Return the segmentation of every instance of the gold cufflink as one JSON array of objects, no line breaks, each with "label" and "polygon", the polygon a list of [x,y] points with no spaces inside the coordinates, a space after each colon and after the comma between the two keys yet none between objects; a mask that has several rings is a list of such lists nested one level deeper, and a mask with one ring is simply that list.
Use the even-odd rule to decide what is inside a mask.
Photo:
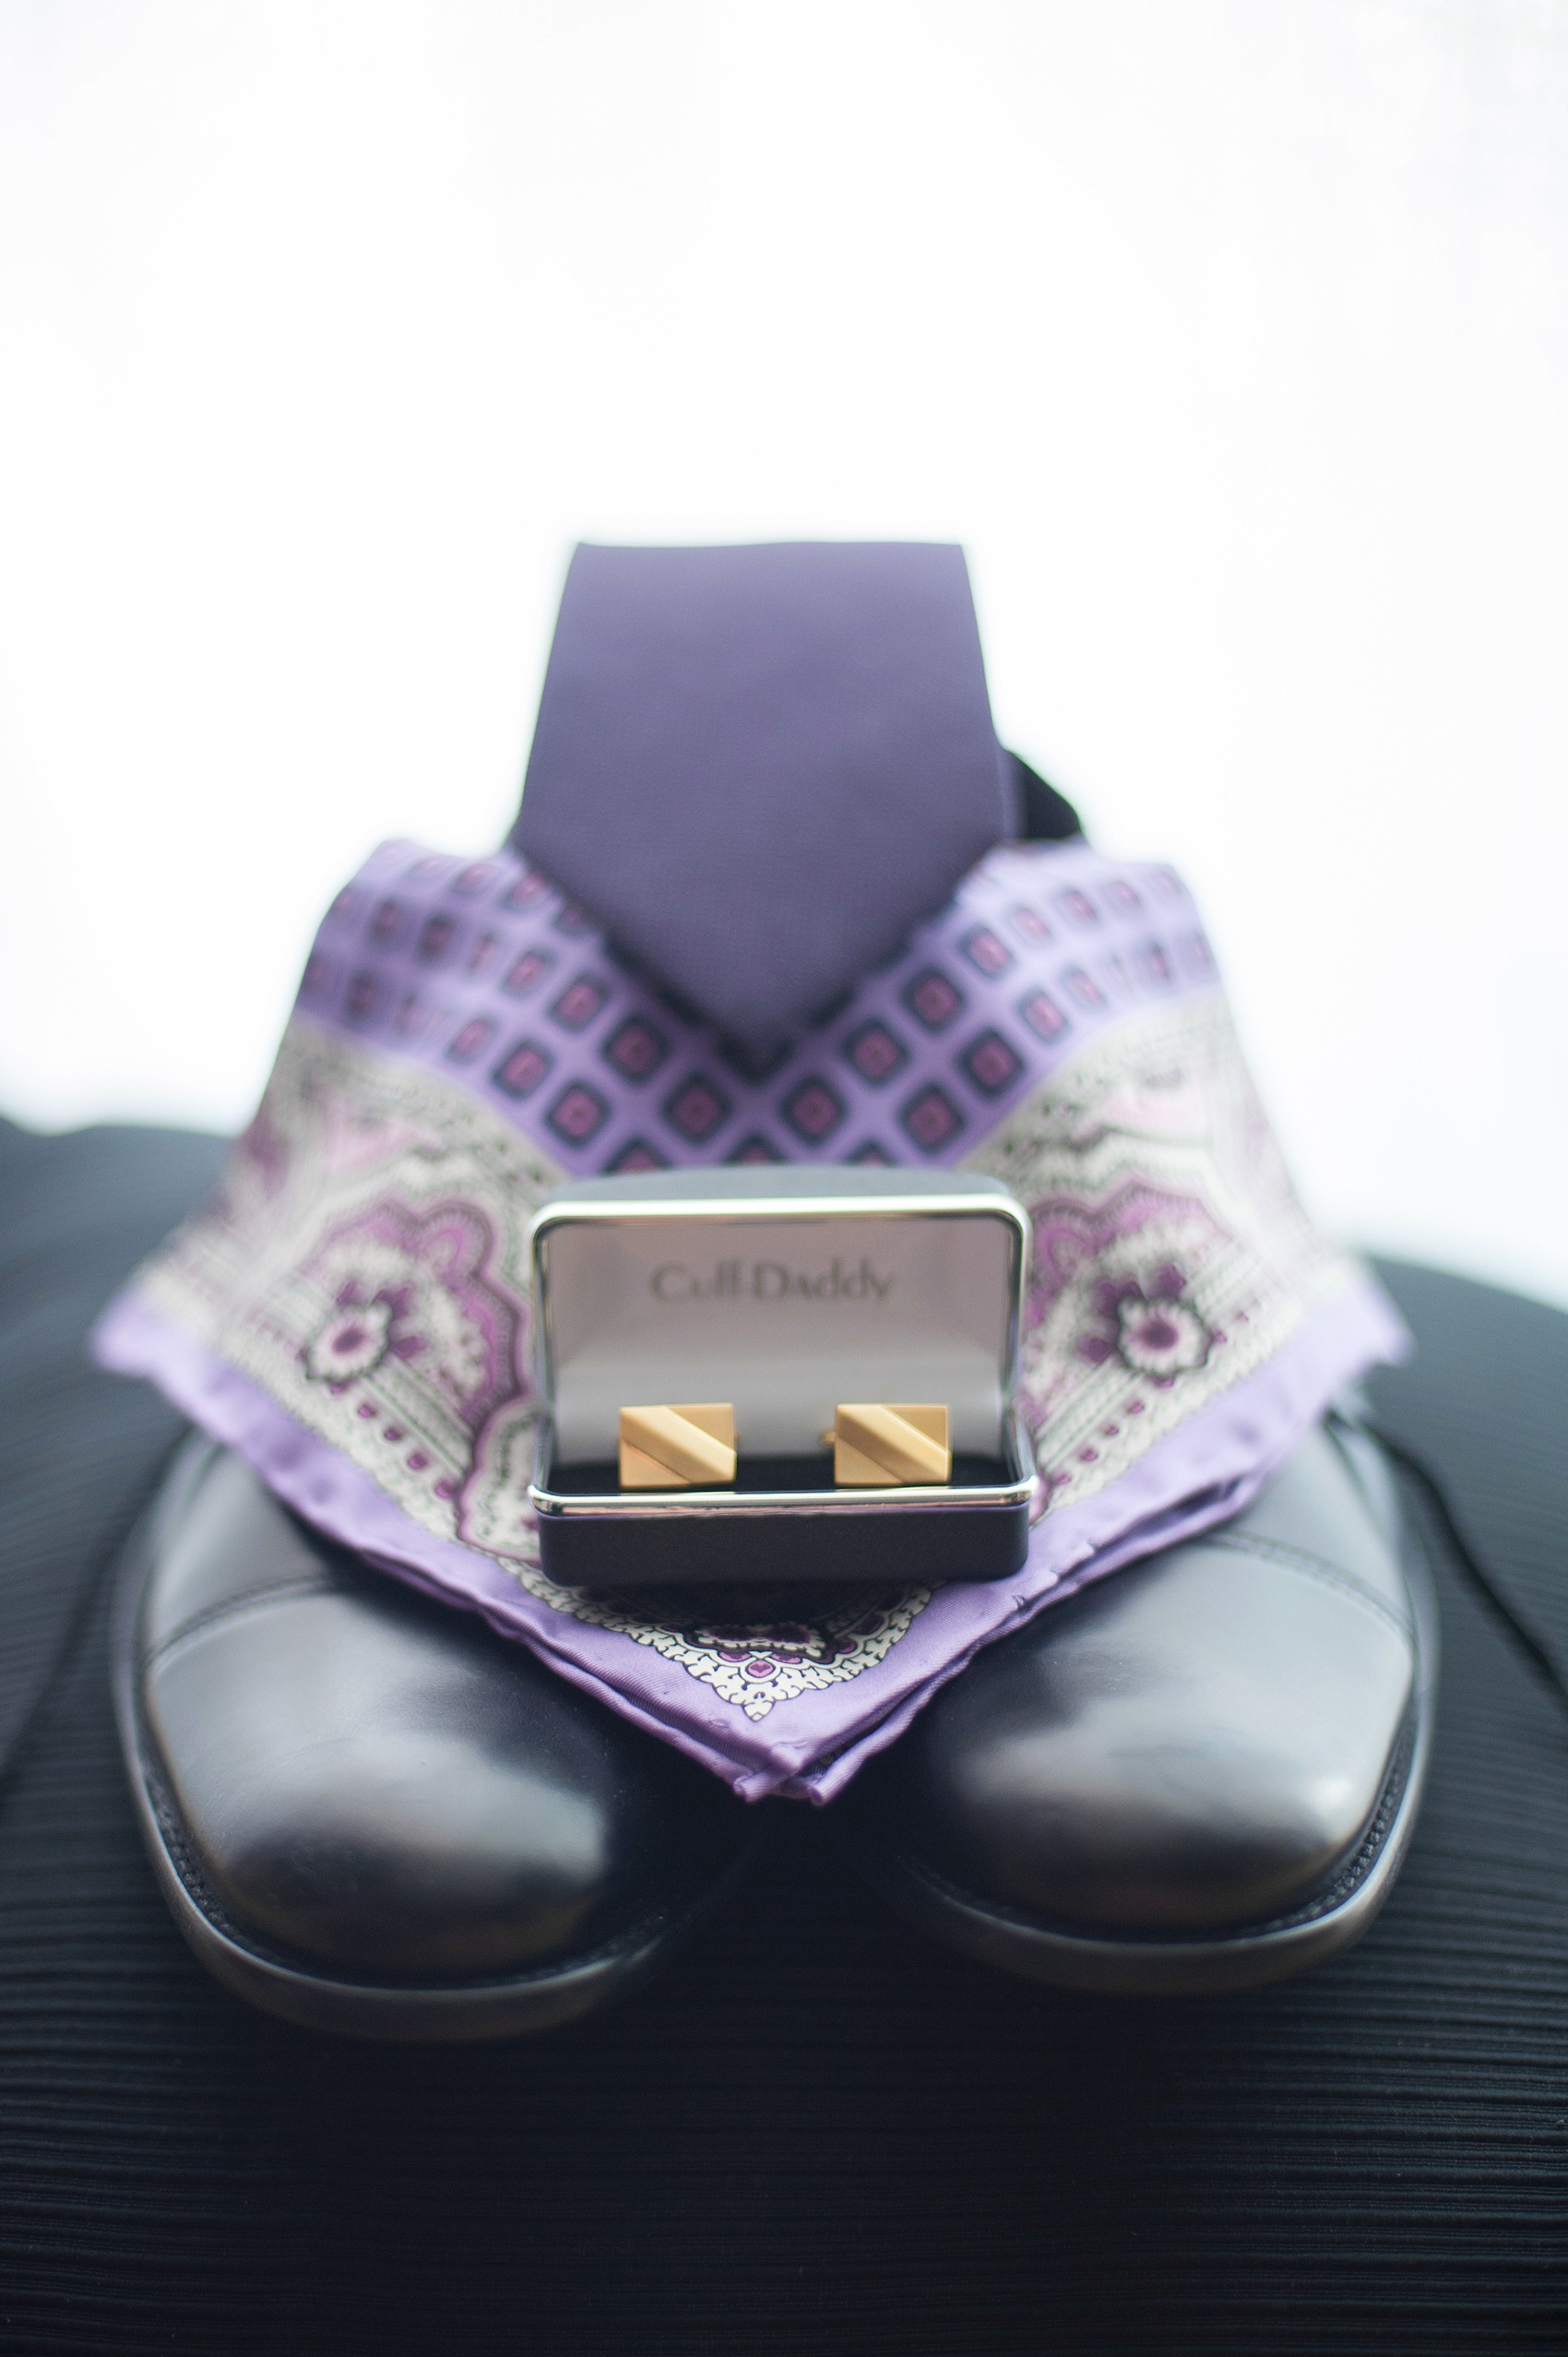
[{"label": "gold cufflink", "polygon": [[636,1489],[727,1485],[736,1481],[736,1459],[733,1407],[729,1402],[624,1407],[619,1413],[619,1476],[622,1488]]},{"label": "gold cufflink", "polygon": [[834,1478],[838,1485],[884,1486],[948,1483],[952,1473],[948,1410],[945,1405],[895,1403],[839,1403],[831,1437],[835,1454]]}]

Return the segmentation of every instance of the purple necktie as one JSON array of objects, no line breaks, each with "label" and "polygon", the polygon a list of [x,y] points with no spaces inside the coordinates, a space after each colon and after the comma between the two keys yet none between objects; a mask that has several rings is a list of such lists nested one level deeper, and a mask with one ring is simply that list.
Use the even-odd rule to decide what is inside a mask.
[{"label": "purple necktie", "polygon": [[1016,831],[1012,771],[995,739],[965,558],[956,544],[788,543],[710,548],[576,548],[566,578],[513,845],[598,917],[624,950],[742,1043],[766,1053],[892,952],[994,843]]}]

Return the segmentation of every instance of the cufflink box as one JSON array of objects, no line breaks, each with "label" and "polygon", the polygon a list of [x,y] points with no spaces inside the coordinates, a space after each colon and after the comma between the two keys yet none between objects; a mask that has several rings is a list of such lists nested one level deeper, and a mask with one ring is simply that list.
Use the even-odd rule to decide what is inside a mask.
[{"label": "cufflink box", "polygon": [[[1001,1182],[980,1175],[790,1165],[623,1175],[565,1185],[541,1205],[530,1227],[541,1414],[530,1494],[546,1575],[564,1585],[607,1588],[696,1582],[986,1581],[1013,1574],[1025,1561],[1035,1473],[1029,1438],[1012,1405],[1030,1233],[1025,1210]],[[830,1432],[839,1402],[943,1402],[948,1409],[953,1468],[945,1484],[867,1488],[836,1487]],[[617,1442],[622,1408],[692,1400],[732,1402],[738,1458],[732,1486],[623,1489]]]}]

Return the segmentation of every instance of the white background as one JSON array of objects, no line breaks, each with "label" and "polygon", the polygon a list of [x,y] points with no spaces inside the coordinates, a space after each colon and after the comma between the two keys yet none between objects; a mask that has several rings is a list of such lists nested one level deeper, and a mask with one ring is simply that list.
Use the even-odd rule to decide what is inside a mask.
[{"label": "white background", "polygon": [[319,911],[371,844],[396,832],[465,852],[494,844],[512,816],[558,584],[571,541],[943,536],[969,547],[1003,733],[1073,796],[1108,849],[1177,859],[1204,900],[1260,1075],[1311,1204],[1337,1233],[1568,1300],[1565,875],[1568,872],[1568,11],[1555,0],[0,0],[0,1103],[42,1126],[127,1116],[233,1126],[255,1102]]}]

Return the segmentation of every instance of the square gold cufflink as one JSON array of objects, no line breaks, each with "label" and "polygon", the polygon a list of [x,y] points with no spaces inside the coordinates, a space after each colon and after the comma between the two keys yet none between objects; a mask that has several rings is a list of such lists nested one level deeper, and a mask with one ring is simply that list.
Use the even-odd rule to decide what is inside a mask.
[{"label": "square gold cufflink", "polygon": [[941,1485],[951,1480],[952,1458],[949,1442],[949,1411],[944,1404],[877,1403],[839,1403],[831,1436],[835,1454],[834,1479],[838,1486]]},{"label": "square gold cufflink", "polygon": [[737,1462],[732,1403],[727,1402],[622,1407],[619,1423],[619,1479],[624,1489],[725,1486],[735,1482]]}]

